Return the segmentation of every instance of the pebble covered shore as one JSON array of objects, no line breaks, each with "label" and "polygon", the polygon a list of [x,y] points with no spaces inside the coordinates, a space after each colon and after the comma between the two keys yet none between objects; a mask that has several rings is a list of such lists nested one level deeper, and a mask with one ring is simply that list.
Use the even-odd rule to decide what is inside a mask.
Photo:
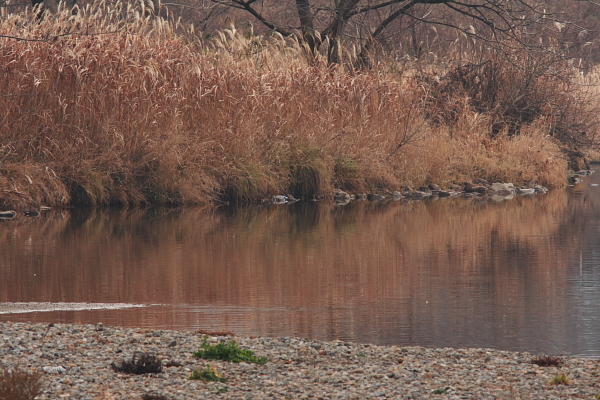
[{"label": "pebble covered shore", "polygon": [[[265,365],[202,360],[192,356],[202,346],[203,334],[195,332],[139,329],[86,325],[60,324],[55,325],[2,322],[0,326],[0,369],[18,368],[24,371],[41,373],[42,394],[35,399],[94,399],[98,400],[160,398],[176,400],[201,399],[508,399],[595,399],[600,392],[600,360],[565,358],[559,367],[541,367],[531,363],[534,354],[482,349],[435,349],[416,347],[378,346],[337,341],[328,342],[295,338],[247,338],[227,336],[208,336],[211,343],[235,340],[241,348],[253,350],[257,357],[267,356],[270,361]],[[155,374],[131,375],[115,372],[109,365],[132,357],[135,352],[153,353],[162,360],[163,372]],[[224,383],[188,379],[193,370],[205,368],[208,363],[229,380]],[[552,379],[560,375],[566,375],[569,384],[551,384]]]}]

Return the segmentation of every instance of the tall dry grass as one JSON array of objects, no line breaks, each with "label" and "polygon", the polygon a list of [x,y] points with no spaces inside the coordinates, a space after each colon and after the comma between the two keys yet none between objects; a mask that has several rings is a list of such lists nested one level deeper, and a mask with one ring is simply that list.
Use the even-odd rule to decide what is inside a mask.
[{"label": "tall dry grass", "polygon": [[17,369],[7,370],[3,369],[0,373],[0,400],[34,400],[42,391],[42,383],[40,373],[29,373],[16,368]]},{"label": "tall dry grass", "polygon": [[0,204],[4,207],[55,205],[199,204],[221,200],[249,201],[280,192],[309,197],[328,194],[334,186],[353,191],[380,191],[435,182],[443,185],[474,177],[558,187],[564,184],[568,164],[552,131],[554,121],[537,117],[523,125],[518,136],[494,132],[492,117],[473,107],[462,92],[446,100],[456,105],[456,119],[442,123],[431,116],[432,107],[424,94],[434,91],[421,80],[384,67],[361,72],[328,66],[318,60],[306,60],[302,46],[282,37],[260,38],[228,28],[212,39],[204,40],[174,22],[146,16],[130,6],[100,2],[74,12],[66,8],[40,21],[30,14],[12,15],[0,22],[0,110]]}]

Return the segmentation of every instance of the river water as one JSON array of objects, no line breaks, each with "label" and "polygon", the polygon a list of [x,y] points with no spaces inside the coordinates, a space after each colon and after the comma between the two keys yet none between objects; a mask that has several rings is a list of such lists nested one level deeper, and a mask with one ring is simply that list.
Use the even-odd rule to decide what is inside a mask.
[{"label": "river water", "polygon": [[344,206],[305,202],[224,209],[148,210],[108,212],[58,210],[43,212],[39,218],[21,217],[0,221],[0,321],[66,322],[209,331],[230,331],[240,335],[293,336],[384,344],[447,347],[482,347],[550,354],[600,357],[600,185],[600,174],[593,174],[579,185],[540,196],[498,202],[459,198],[417,202],[354,202]]}]

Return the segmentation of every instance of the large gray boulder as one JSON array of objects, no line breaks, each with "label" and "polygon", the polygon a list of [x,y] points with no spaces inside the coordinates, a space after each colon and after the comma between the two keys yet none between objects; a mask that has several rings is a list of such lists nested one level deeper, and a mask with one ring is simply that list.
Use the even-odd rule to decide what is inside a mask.
[{"label": "large gray boulder", "polygon": [[491,190],[495,192],[505,191],[509,191],[514,193],[516,190],[514,184],[510,183],[500,183],[496,182],[498,183],[493,183],[491,186]]}]

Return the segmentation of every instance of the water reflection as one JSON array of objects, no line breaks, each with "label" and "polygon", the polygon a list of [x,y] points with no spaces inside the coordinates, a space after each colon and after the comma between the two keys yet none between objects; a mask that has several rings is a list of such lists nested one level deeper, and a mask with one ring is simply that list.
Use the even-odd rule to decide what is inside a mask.
[{"label": "water reflection", "polygon": [[104,213],[86,212],[50,212],[39,217],[0,221],[0,302],[145,303],[155,306],[120,310],[61,311],[0,315],[0,320],[98,323],[182,329],[230,330],[242,335],[295,336],[405,345],[490,347],[538,352],[600,356],[600,235],[600,188],[588,185],[600,180],[599,173],[577,187],[534,198],[520,198],[498,203],[466,199],[448,199],[431,202],[352,203],[345,206],[309,203],[214,210],[160,210]]}]

